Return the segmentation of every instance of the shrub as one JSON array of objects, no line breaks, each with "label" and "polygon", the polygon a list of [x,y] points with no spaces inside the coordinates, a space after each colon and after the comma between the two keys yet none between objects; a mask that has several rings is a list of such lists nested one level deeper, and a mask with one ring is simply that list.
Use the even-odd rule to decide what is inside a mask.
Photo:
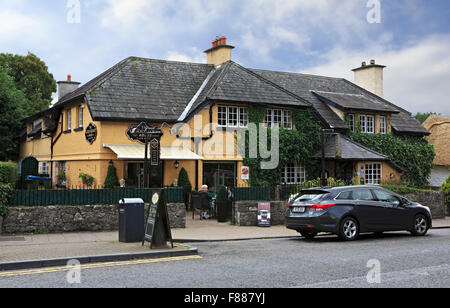
[{"label": "shrub", "polygon": [[111,160],[109,165],[107,174],[104,185],[105,188],[113,188],[118,187],[120,186],[119,179],[118,180],[116,169],[114,165]]},{"label": "shrub", "polygon": [[385,188],[391,191],[400,195],[403,195],[415,193],[419,191],[422,191],[422,189],[406,185],[381,185],[381,187]]},{"label": "shrub", "polygon": [[178,179],[178,186],[181,187],[192,187],[192,186],[189,179],[187,171],[183,168],[180,171]]},{"label": "shrub", "polygon": [[0,215],[1,217],[5,217],[8,213],[8,208],[12,195],[12,190],[13,190],[12,186],[8,184],[4,184],[0,183]]},{"label": "shrub", "polygon": [[441,188],[445,195],[446,205],[447,203],[448,210],[450,213],[450,178],[449,176],[443,184]]},{"label": "shrub", "polygon": [[16,163],[10,162],[0,162],[0,183],[7,184],[8,184],[14,187],[16,185],[18,178],[18,168]]}]

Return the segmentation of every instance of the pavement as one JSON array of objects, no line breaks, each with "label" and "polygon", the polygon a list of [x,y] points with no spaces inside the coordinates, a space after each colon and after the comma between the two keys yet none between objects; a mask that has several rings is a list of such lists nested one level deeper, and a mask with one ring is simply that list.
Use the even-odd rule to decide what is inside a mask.
[{"label": "pavement", "polygon": [[[174,249],[149,250],[148,244],[144,247],[139,243],[118,243],[118,232],[90,232],[55,234],[40,234],[5,236],[0,236],[0,271],[8,270],[54,266],[61,266],[71,259],[79,259],[82,263],[103,262],[118,260],[129,260],[147,258],[168,257],[197,254],[197,249],[181,243],[212,242],[299,237],[298,233],[283,226],[273,226],[269,228],[251,227],[240,227],[234,226],[229,223],[221,223],[211,220],[193,220],[189,216],[186,229],[173,229],[172,234],[175,244]],[[450,227],[450,216],[445,219],[434,220],[433,227],[438,228]]]}]

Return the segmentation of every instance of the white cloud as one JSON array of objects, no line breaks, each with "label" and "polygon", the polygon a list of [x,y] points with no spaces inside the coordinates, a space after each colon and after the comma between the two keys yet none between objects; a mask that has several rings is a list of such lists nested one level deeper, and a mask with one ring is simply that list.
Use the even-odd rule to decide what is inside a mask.
[{"label": "white cloud", "polygon": [[323,56],[321,64],[302,69],[302,73],[307,73],[345,78],[351,81],[355,80],[351,69],[361,66],[361,62],[376,59],[377,63],[387,66],[384,73],[385,98],[413,113],[420,112],[437,112],[450,115],[450,105],[447,94],[448,82],[450,78],[450,35],[432,35],[419,41],[412,42],[407,46],[398,50],[391,50],[375,43],[362,50],[354,50],[341,47],[336,48]]}]

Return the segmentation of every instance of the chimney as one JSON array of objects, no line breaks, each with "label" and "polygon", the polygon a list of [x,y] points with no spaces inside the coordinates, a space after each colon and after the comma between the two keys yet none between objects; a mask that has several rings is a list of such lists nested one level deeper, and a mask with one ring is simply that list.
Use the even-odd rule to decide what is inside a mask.
[{"label": "chimney", "polygon": [[386,66],[376,64],[376,62],[373,58],[368,66],[364,61],[361,67],[351,70],[354,72],[355,80],[354,79],[355,84],[383,98],[384,96],[384,85],[383,71]]},{"label": "chimney", "polygon": [[58,88],[58,101],[66,95],[74,91],[78,88],[81,83],[79,82],[73,82],[72,80],[72,76],[69,74],[67,77],[67,81],[61,81],[57,82]]},{"label": "chimney", "polygon": [[231,46],[232,45],[227,45],[227,38],[224,36],[220,37],[217,37],[212,43],[212,47],[204,52],[207,54],[207,64],[211,64],[217,66],[222,64],[232,59],[231,52],[235,47]]}]

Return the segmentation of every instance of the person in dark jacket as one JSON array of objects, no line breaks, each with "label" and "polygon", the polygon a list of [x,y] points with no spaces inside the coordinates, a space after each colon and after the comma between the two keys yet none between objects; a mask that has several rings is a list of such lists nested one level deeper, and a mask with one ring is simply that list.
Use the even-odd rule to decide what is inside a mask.
[{"label": "person in dark jacket", "polygon": [[202,206],[201,219],[207,219],[207,213],[210,208],[211,204],[212,198],[208,193],[208,187],[207,185],[203,185],[201,190],[199,194],[200,195],[201,205]]}]

